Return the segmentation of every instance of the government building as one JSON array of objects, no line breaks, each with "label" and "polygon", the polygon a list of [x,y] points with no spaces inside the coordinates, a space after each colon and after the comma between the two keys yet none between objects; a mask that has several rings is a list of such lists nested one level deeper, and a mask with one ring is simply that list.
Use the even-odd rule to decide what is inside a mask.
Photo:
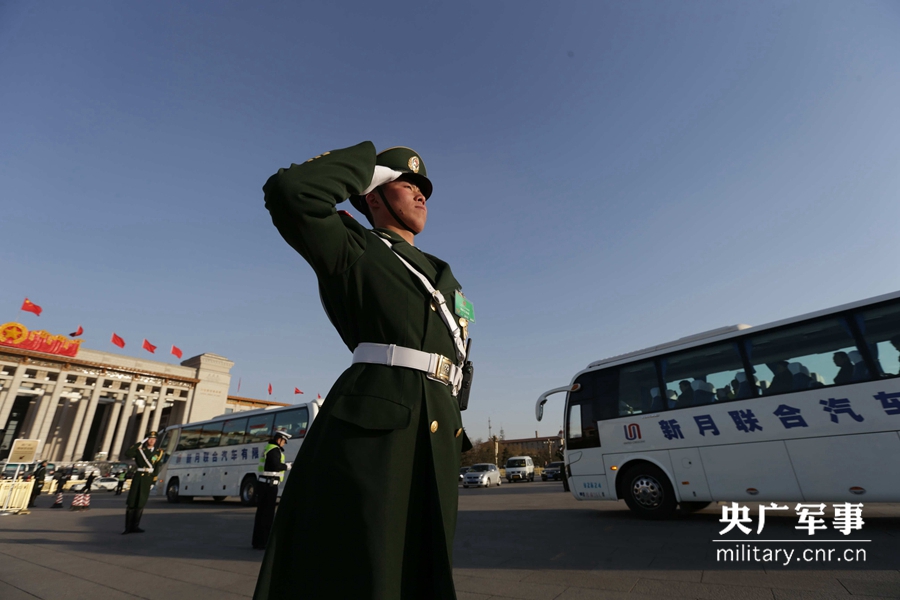
[{"label": "government building", "polygon": [[286,404],[228,395],[233,362],[222,356],[206,353],[185,360],[178,365],[81,348],[80,341],[41,332],[29,332],[19,324],[0,325],[0,461],[7,459],[14,438],[39,439],[39,458],[64,463],[85,460],[118,460],[129,446],[145,437],[149,431],[161,430],[170,425],[204,420],[222,414]]}]

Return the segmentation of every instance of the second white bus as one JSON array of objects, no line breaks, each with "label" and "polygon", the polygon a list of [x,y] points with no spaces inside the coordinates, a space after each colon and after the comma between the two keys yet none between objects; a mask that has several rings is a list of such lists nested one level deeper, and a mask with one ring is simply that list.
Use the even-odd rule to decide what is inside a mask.
[{"label": "second white bus", "polygon": [[255,494],[260,458],[265,446],[275,430],[282,430],[292,436],[285,446],[285,462],[293,461],[320,407],[316,400],[305,404],[283,407],[274,407],[219,416],[207,421],[176,425],[167,428],[161,438],[159,447],[165,451],[155,490],[160,495],[164,493],[170,502],[174,503],[199,497],[210,497],[220,502],[231,496],[238,496],[244,505],[255,505]]},{"label": "second white bus", "polygon": [[900,360],[900,292],[756,327],[741,325],[717,330],[594,363],[575,375],[570,384],[541,395],[535,410],[539,421],[549,394],[565,392],[565,471],[570,491],[577,500],[624,500],[632,510],[647,518],[666,518],[678,508],[695,511],[714,501],[897,502],[900,496]]}]

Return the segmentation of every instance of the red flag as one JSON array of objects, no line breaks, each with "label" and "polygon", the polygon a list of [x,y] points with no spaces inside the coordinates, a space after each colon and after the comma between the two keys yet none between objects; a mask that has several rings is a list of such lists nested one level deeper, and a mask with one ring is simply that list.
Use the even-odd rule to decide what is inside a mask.
[{"label": "red flag", "polygon": [[317,399],[322,399],[321,395],[319,394],[317,394]]},{"label": "red flag", "polygon": [[37,305],[32,302],[26,297],[22,305],[21,310],[33,313],[38,316],[41,316],[42,308],[38,305]]},{"label": "red flag", "polygon": [[112,343],[120,348],[124,348],[125,344],[125,341],[120,337],[117,334],[113,333],[111,339],[111,343]]},{"label": "red flag", "polygon": [[268,385],[268,394],[271,395],[272,393],[272,386],[270,382]]},{"label": "red flag", "polygon": [[177,346],[173,345],[171,349],[171,354],[176,356],[177,358],[181,359],[183,355],[182,350],[177,347]]},{"label": "red flag", "polygon": [[157,347],[153,345],[146,339],[144,339],[141,347],[151,353],[155,353],[155,351]]},{"label": "red flag", "polygon": [[303,394],[303,392],[296,387],[295,386],[294,393],[297,394]]},{"label": "red flag", "polygon": [[240,392],[241,382],[242,378],[239,378],[238,386],[237,387],[237,391]]},{"label": "red flag", "polygon": [[77,337],[83,334],[83,329],[81,325],[79,325],[77,331],[74,332],[69,334],[70,337]]}]

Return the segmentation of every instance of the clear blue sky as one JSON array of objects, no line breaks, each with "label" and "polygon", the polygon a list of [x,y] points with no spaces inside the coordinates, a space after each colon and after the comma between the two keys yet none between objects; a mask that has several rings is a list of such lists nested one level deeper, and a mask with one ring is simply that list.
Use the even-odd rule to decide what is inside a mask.
[{"label": "clear blue sky", "polygon": [[[562,422],[562,402],[552,399],[543,423],[534,422],[533,405],[541,391],[564,384],[591,361],[728,324],[763,323],[899,289],[900,213],[900,2],[753,2],[476,2],[423,3],[163,2],[0,2],[0,319],[66,334],[82,323],[87,347],[110,351],[112,330],[126,339],[125,354],[148,356],[139,346],[145,336],[163,349],[176,342],[189,355],[212,351],[234,360],[232,393],[265,398],[269,381],[280,401],[324,395],[351,358],[322,312],[312,271],[279,237],[264,209],[261,186],[279,167],[367,139],[380,148],[406,144],[421,152],[435,185],[427,229],[416,245],[449,261],[475,307],[473,358],[478,366],[470,410],[463,417],[472,438],[486,436],[488,418],[509,437],[555,434]],[[46,310],[40,318],[18,311],[26,295]]]}]

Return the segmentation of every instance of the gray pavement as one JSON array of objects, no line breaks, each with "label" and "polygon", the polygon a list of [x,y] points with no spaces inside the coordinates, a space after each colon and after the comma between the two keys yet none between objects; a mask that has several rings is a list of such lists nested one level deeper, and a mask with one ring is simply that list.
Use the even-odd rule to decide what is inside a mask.
[{"label": "gray pavement", "polygon": [[[698,513],[663,522],[638,521],[621,503],[578,502],[561,490],[561,484],[536,482],[489,489],[460,489],[460,511],[455,550],[455,575],[459,600],[513,599],[546,600],[667,598],[805,600],[900,598],[900,504],[874,504],[864,507],[865,526],[842,543],[824,544],[795,530],[796,517],[769,517],[763,536],[736,534],[719,535],[721,510],[714,506]],[[52,500],[44,495],[31,515],[0,516],[0,599],[161,599],[249,598],[252,594],[261,555],[249,547],[254,511],[229,501],[218,505],[208,501],[174,505],[152,498],[143,518],[146,534],[122,536],[124,497],[97,493],[90,511],[49,510]],[[795,564],[716,561],[716,550],[724,546],[736,548],[754,538],[788,540],[792,543],[754,544],[762,548],[807,549],[838,547],[830,560]],[[865,561],[836,561],[847,547],[865,550]],[[844,538],[833,530],[816,534],[816,540]],[[712,542],[728,538],[732,543]]]}]

